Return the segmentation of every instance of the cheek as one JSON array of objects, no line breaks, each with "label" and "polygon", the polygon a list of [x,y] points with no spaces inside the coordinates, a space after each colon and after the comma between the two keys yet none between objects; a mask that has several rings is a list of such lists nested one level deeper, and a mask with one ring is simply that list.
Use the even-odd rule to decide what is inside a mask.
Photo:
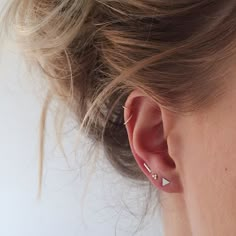
[{"label": "cheek", "polygon": [[[184,189],[184,193],[186,205],[193,231],[198,235],[232,235],[232,230],[236,236],[236,226],[233,225],[236,218],[236,154],[236,127],[232,130],[232,124],[229,120],[226,127],[220,127],[220,123],[212,121],[197,125],[190,122],[188,132],[182,141],[181,155],[182,178]],[[229,229],[230,234],[226,234]],[[188,121],[184,124],[188,125]]]}]

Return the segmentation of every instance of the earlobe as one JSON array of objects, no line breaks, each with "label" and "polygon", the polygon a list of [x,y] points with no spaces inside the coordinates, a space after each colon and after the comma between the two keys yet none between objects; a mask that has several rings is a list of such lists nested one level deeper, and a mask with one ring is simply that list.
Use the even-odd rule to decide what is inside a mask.
[{"label": "earlobe", "polygon": [[150,99],[146,94],[139,90],[134,90],[128,97],[124,106],[124,118],[130,144],[131,149],[135,159],[140,168],[144,173],[157,188],[167,192],[181,192],[182,189],[178,172],[173,158],[168,155],[168,147],[164,127],[169,124],[164,124],[165,121],[170,121],[168,119],[164,120],[162,118],[167,116],[163,114],[164,110]]}]

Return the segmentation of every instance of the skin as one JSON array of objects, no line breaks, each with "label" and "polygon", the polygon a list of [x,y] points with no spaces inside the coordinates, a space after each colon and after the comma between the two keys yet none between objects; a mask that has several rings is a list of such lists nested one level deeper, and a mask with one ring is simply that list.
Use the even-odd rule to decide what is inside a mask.
[{"label": "skin", "polygon": [[[135,90],[131,92],[125,103],[124,118],[126,121],[132,113],[132,117],[126,125],[128,135],[131,149],[134,157],[140,168],[155,187],[159,189],[161,201],[165,236],[236,236],[236,159],[235,155],[236,151],[236,147],[235,143],[236,137],[236,84],[234,84],[219,102],[206,111],[200,111],[187,116],[176,114],[163,107],[159,104],[153,103],[149,97],[140,90]],[[159,180],[154,180],[143,165],[143,161],[147,163],[151,170],[159,175]],[[163,187],[161,183],[162,176],[170,180],[170,184]],[[160,149],[163,153],[156,153]]]}]

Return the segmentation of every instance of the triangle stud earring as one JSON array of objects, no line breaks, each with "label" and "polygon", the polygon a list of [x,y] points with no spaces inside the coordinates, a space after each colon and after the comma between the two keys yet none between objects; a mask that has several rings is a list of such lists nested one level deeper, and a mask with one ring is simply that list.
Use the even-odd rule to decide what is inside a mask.
[{"label": "triangle stud earring", "polygon": [[162,186],[165,186],[169,184],[170,182],[170,181],[164,178],[162,178]]}]

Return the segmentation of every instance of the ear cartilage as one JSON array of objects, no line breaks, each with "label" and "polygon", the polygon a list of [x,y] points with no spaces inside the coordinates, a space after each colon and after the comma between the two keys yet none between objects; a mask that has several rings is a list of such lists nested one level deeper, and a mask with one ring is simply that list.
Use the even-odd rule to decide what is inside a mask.
[{"label": "ear cartilage", "polygon": [[144,165],[146,169],[147,169],[150,174],[151,172],[151,170],[145,162],[144,161]]}]

